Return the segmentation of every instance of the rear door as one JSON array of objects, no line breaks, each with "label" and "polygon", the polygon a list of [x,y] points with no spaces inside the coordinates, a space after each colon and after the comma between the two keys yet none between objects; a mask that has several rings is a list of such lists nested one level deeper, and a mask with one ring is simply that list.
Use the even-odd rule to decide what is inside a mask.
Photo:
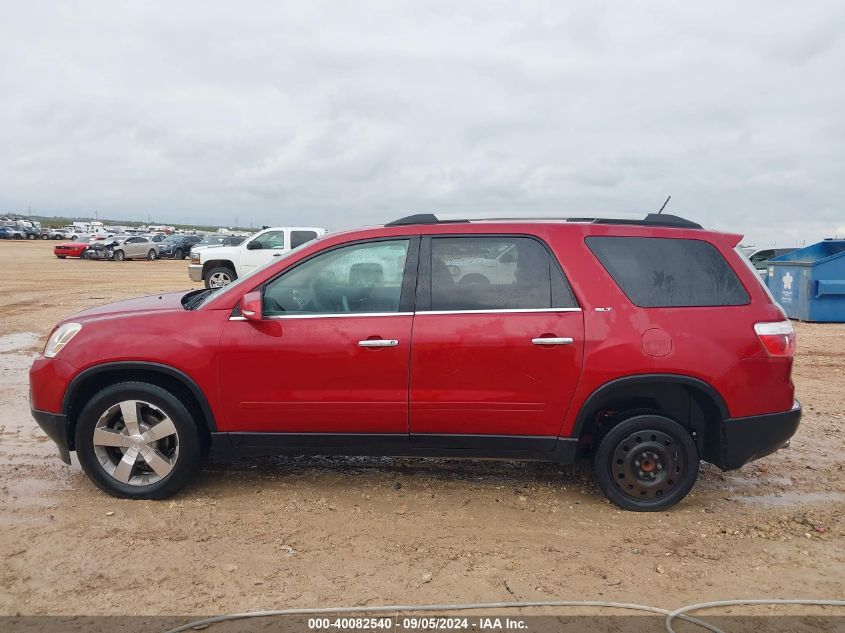
[{"label": "rear door", "polygon": [[464,448],[481,447],[485,441],[503,442],[511,449],[552,450],[580,374],[583,351],[583,315],[556,260],[544,243],[534,237],[514,235],[423,237],[420,258],[420,272],[411,359],[410,404],[410,427],[413,445]]},{"label": "rear door", "polygon": [[138,258],[146,255],[146,250],[143,245],[146,241],[146,239],[141,237],[129,237],[124,243],[125,254],[127,258]]}]

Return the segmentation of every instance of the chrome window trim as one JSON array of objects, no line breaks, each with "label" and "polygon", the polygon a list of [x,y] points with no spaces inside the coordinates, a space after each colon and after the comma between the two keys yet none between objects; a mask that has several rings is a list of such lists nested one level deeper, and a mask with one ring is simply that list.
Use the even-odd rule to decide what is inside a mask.
[{"label": "chrome window trim", "polygon": [[[262,320],[297,319],[330,318],[369,317],[405,316],[428,315],[469,314],[497,314],[520,313],[561,313],[582,312],[582,308],[552,308],[530,309],[501,309],[479,310],[427,311],[408,312],[348,313],[308,314],[300,315],[296,314],[267,316]],[[229,321],[247,321],[244,316],[231,316]]]},{"label": "chrome window trim", "polygon": [[577,307],[571,308],[547,308],[525,309],[493,309],[471,310],[433,310],[417,311],[415,315],[435,315],[458,314],[485,314],[508,313],[557,313],[582,312],[582,308]]},{"label": "chrome window trim", "polygon": [[360,313],[337,313],[301,314],[279,315],[273,315],[264,317],[265,320],[294,319],[332,318],[365,317],[407,316],[413,316],[414,312],[362,312]]}]

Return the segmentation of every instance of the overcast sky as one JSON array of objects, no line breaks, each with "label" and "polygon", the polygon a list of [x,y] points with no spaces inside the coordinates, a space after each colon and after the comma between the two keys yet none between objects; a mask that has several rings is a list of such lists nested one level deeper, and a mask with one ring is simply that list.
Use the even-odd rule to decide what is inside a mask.
[{"label": "overcast sky", "polygon": [[717,228],[741,232],[758,245],[790,245],[845,233],[845,2],[500,2],[187,2],[3,2],[0,24],[0,212],[83,214],[173,222],[318,225],[339,228],[378,223],[415,212],[558,212],[571,215],[654,211],[672,193],[669,210]]}]

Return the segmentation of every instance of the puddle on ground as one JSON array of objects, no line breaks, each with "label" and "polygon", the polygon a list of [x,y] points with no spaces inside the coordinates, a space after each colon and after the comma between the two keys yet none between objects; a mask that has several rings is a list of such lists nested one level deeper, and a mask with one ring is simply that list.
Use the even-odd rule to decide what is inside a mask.
[{"label": "puddle on ground", "polygon": [[31,332],[21,332],[0,336],[0,353],[14,352],[28,349],[37,345],[41,335]]},{"label": "puddle on ground", "polygon": [[845,501],[845,493],[829,492],[813,492],[791,491],[755,496],[737,496],[733,497],[734,500],[746,503],[784,507],[793,507],[807,505],[816,505],[834,502],[841,502]]}]

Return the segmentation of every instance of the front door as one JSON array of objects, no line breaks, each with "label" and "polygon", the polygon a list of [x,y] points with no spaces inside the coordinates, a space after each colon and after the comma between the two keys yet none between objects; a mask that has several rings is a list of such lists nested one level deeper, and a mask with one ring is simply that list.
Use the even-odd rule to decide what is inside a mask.
[{"label": "front door", "polygon": [[258,234],[247,242],[244,250],[242,251],[240,265],[240,274],[243,275],[270,261],[275,256],[279,256],[285,253],[288,249],[286,243],[284,230],[267,230]]},{"label": "front door", "polygon": [[411,441],[414,445],[465,448],[485,446],[520,449],[519,436],[534,448],[552,449],[579,377],[583,350],[583,316],[557,263],[544,244],[534,238],[515,236],[457,236],[425,238],[421,249],[419,294],[414,326],[411,365],[410,414]]},{"label": "front door", "polygon": [[287,270],[263,286],[263,321],[229,320],[223,332],[219,362],[220,392],[227,431],[234,432],[399,434],[407,441],[408,426],[407,409],[413,290],[419,241],[415,238],[397,238],[356,243],[323,251]]}]

